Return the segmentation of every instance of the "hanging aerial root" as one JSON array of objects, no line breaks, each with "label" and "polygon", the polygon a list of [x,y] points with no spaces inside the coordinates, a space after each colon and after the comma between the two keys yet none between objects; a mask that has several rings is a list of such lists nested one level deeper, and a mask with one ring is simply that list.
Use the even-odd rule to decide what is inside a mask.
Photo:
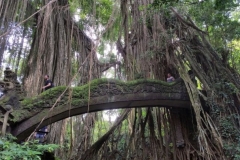
[{"label": "hanging aerial root", "polygon": [[[221,137],[220,137],[216,128],[212,122],[208,116],[207,118],[207,113],[204,112],[200,101],[197,87],[191,79],[187,69],[184,64],[184,62],[182,62],[180,57],[179,56],[178,58],[176,54],[172,54],[174,55],[174,61],[175,65],[178,70],[181,77],[184,81],[188,91],[191,103],[193,107],[197,124],[198,134],[198,143],[202,156],[207,159],[211,159],[224,158],[222,150],[223,147]],[[209,134],[210,132],[211,136]]]},{"label": "hanging aerial root", "polygon": [[119,125],[121,124],[123,120],[125,120],[128,114],[131,110],[132,109],[126,109],[122,114],[121,116],[117,118],[117,119],[113,125],[106,134],[104,134],[100,139],[99,137],[98,141],[93,144],[84,154],[80,159],[81,160],[93,159],[91,157],[95,155],[104,143],[104,142],[108,140],[109,137],[114,131],[118,126]]}]

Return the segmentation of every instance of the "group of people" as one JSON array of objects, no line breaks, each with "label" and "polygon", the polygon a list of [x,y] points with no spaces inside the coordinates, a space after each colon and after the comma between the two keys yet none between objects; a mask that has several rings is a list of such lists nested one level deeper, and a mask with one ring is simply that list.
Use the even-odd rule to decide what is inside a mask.
[{"label": "group of people", "polygon": [[[44,126],[44,127],[40,129],[36,132],[34,137],[39,140],[39,143],[44,143],[45,138],[48,132],[47,126]],[[45,75],[44,78],[44,86],[41,88],[46,91],[47,90],[54,87],[53,82],[50,80],[49,75]]]}]

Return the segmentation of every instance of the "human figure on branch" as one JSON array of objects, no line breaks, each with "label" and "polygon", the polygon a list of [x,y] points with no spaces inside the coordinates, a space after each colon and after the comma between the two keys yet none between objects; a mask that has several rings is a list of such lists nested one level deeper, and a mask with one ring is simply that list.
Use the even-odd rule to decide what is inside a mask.
[{"label": "human figure on branch", "polygon": [[167,75],[167,82],[173,82],[175,79],[169,72]]},{"label": "human figure on branch", "polygon": [[47,127],[48,126],[44,126],[44,127],[38,130],[35,134],[35,139],[38,139],[39,141],[39,143],[43,143],[45,140],[45,138],[48,132]]},{"label": "human figure on branch", "polygon": [[44,86],[41,88],[44,89],[46,91],[47,90],[54,87],[54,86],[52,82],[49,78],[49,75],[45,75],[44,78]]}]

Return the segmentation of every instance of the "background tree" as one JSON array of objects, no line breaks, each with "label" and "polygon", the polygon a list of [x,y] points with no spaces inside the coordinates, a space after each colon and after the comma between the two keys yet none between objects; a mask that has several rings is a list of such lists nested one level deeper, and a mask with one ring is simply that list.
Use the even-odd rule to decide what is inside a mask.
[{"label": "background tree", "polygon": [[[101,77],[102,72],[115,66],[115,76],[124,80],[136,80],[142,78],[165,80],[168,71],[176,78],[181,77],[187,87],[193,109],[192,111],[182,110],[175,112],[167,108],[150,108],[132,109],[129,113],[127,119],[121,118],[112,128],[108,125],[109,131],[105,134],[100,135],[97,141],[95,131],[99,123],[103,121],[101,113],[84,115],[60,122],[51,126],[50,141],[66,146],[55,153],[56,155],[67,159],[133,159],[210,159],[239,158],[239,91],[240,87],[239,74],[236,70],[237,61],[230,57],[237,56],[238,48],[230,44],[237,44],[239,40],[239,22],[233,18],[235,9],[240,5],[235,1],[200,1],[196,0],[186,1],[164,0],[124,0],[120,1],[102,0],[58,0],[44,1],[38,0],[30,1],[11,0],[4,2],[0,2],[0,11],[1,37],[0,60],[2,61],[4,53],[10,52],[9,63],[17,69],[22,65],[23,82],[28,96],[40,94],[43,83],[43,75],[48,73],[56,85],[82,85],[95,78]],[[111,48],[112,53],[116,47],[116,54],[99,62],[97,52],[103,55],[107,55],[107,48]],[[204,92],[199,91],[195,82],[195,76],[204,87]],[[23,50],[24,46],[31,46],[30,49]],[[77,79],[71,80],[74,74],[77,74]],[[121,117],[125,117],[127,113],[123,111]],[[69,92],[69,101],[71,101],[71,92]],[[11,36],[15,33],[18,33],[16,37]],[[119,60],[123,60],[120,66]],[[207,112],[204,108],[208,108]]]}]

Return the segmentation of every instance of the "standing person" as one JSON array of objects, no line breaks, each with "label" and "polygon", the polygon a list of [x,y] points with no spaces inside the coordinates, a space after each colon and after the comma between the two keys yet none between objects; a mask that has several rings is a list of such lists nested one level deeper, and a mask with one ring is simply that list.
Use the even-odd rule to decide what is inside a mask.
[{"label": "standing person", "polygon": [[54,86],[52,82],[49,78],[49,75],[45,75],[44,78],[44,82],[45,80],[44,85],[42,88],[42,89],[47,90],[53,87]]},{"label": "standing person", "polygon": [[167,75],[167,82],[173,82],[175,80],[173,76],[169,73]]},{"label": "standing person", "polygon": [[44,127],[38,130],[35,134],[35,138],[39,140],[39,143],[43,143],[46,135],[47,135],[48,131],[47,133],[47,126],[44,126]]}]

